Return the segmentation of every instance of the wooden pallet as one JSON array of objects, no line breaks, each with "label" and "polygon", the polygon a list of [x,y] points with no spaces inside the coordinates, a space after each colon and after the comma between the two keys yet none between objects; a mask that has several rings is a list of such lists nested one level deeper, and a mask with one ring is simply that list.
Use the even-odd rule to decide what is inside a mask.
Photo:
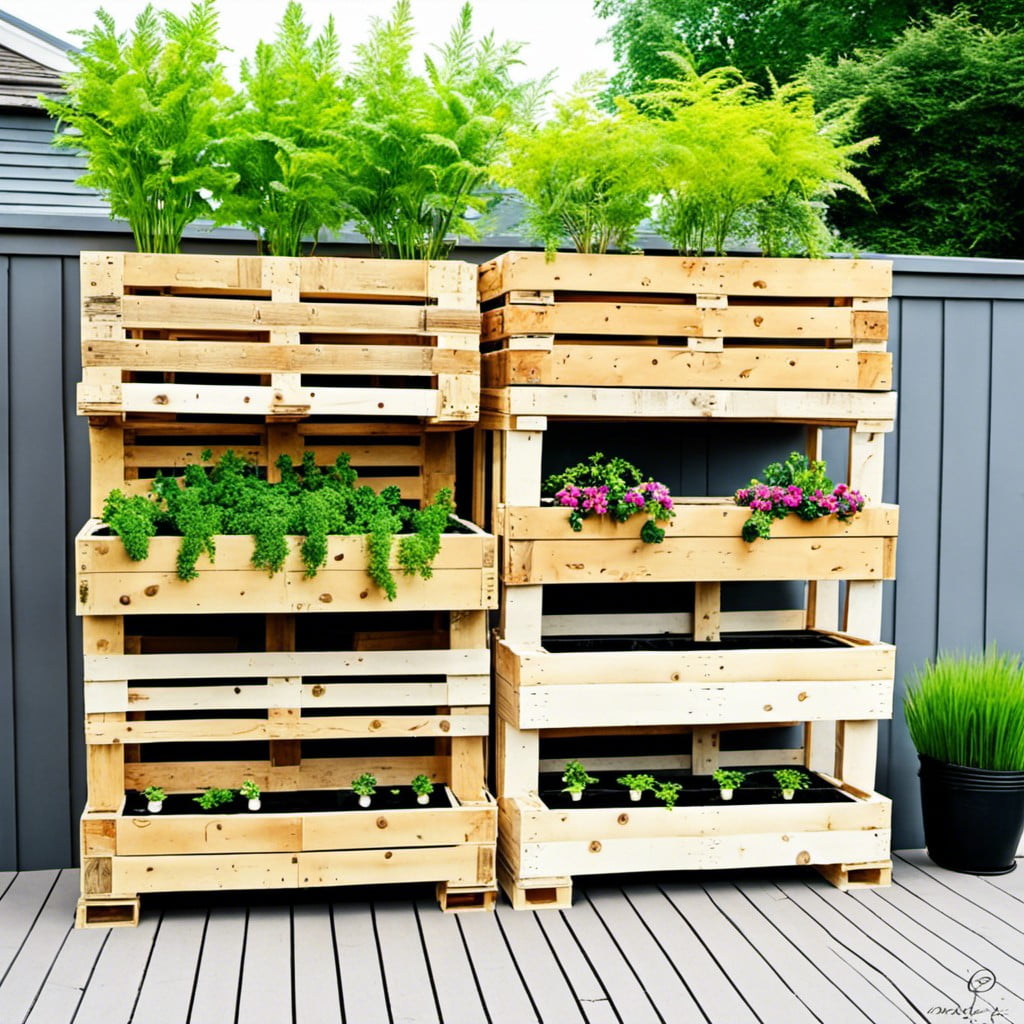
[{"label": "wooden pallet", "polygon": [[622,388],[632,392],[642,389],[861,391],[889,391],[892,383],[891,356],[884,351],[888,328],[887,299],[891,292],[891,263],[878,260],[829,261],[738,258],[708,259],[560,254],[550,263],[539,253],[507,253],[480,267],[484,388],[489,390],[485,408],[498,412],[494,389],[537,387],[540,393],[531,396],[536,414],[557,414],[567,389]]},{"label": "wooden pallet", "polygon": [[303,537],[288,537],[289,555],[283,568],[273,575],[252,566],[253,539],[249,536],[215,536],[216,560],[201,555],[195,580],[181,581],[176,570],[179,537],[151,537],[148,558],[137,563],[128,558],[119,539],[100,520],[90,520],[76,538],[78,615],[267,612],[271,613],[355,611],[466,610],[496,608],[495,538],[467,522],[457,520],[464,533],[444,535],[429,579],[404,575],[397,561],[397,537],[393,545],[392,568],[397,582],[397,597],[392,602],[367,574],[366,538],[361,535],[328,537],[327,563],[312,579],[306,576],[299,552]]},{"label": "wooden pallet", "polygon": [[337,417],[414,417],[431,424],[468,424],[477,418],[479,395],[479,313],[476,297],[476,268],[468,263],[382,260],[100,253],[82,253],[83,379],[78,392],[79,413],[94,417],[143,412],[293,418],[321,415]]},{"label": "wooden pallet", "polygon": [[[875,793],[860,791],[833,779],[832,784],[850,794],[850,801],[837,803],[661,808],[549,809],[534,793],[502,800],[499,829],[499,880],[517,908],[530,909],[546,905],[544,894],[558,893],[548,905],[563,906],[570,897],[571,876],[644,871],[702,870],[795,865],[817,866],[828,879],[849,882],[850,877],[864,886],[888,884],[883,868],[888,862],[891,837],[891,800]],[[845,865],[841,878],[834,870],[835,865]]]}]

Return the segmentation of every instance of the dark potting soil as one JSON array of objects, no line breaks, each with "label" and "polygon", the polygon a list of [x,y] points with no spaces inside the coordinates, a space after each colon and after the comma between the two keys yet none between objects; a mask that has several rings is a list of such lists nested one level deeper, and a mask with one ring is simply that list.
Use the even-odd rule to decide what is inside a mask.
[{"label": "dark potting soil", "polygon": [[[394,787],[378,786],[369,808],[361,808],[358,803],[358,796],[349,789],[284,792],[265,792],[261,794],[261,808],[259,812],[249,812],[247,800],[235,792],[232,801],[206,811],[193,799],[200,794],[169,794],[163,803],[161,815],[257,814],[268,813],[302,813],[356,811],[375,812],[450,806],[444,786],[436,783],[428,805],[418,805],[416,795],[409,786]],[[148,816],[147,801],[143,794],[134,790],[127,790],[123,816]]]},{"label": "dark potting soil", "polygon": [[[813,773],[802,772],[810,781],[810,788],[795,791],[792,801],[785,801],[772,773],[776,768],[739,768],[748,773],[743,785],[734,792],[732,801],[721,800],[720,789],[710,776],[694,776],[686,770],[662,770],[650,772],[658,782],[676,782],[684,787],[679,791],[676,808],[691,807],[803,803],[843,803],[854,799],[848,794],[835,788]],[[587,787],[580,801],[573,801],[568,793],[562,792],[564,786],[560,772],[542,773],[540,777],[540,797],[549,809],[586,809],[642,807],[666,807],[651,791],[643,792],[639,802],[630,801],[628,789],[615,781],[626,772],[589,772],[599,781]]]},{"label": "dark potting soil", "polygon": [[841,648],[850,646],[836,637],[809,630],[786,630],[767,632],[737,632],[725,634],[717,641],[697,641],[689,634],[605,636],[563,636],[542,638],[542,646],[550,653],[622,652],[643,651],[680,652],[722,651],[748,649],[808,649]]}]

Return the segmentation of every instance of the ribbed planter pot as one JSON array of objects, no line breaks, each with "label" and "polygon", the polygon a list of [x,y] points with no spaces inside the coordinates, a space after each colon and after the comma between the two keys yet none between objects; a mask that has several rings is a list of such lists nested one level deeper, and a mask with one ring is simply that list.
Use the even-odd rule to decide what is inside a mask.
[{"label": "ribbed planter pot", "polygon": [[998,771],[948,764],[925,755],[919,755],[923,821],[928,855],[938,866],[959,872],[991,875],[1008,873],[1016,868],[1015,854],[1024,831],[1024,771]]}]

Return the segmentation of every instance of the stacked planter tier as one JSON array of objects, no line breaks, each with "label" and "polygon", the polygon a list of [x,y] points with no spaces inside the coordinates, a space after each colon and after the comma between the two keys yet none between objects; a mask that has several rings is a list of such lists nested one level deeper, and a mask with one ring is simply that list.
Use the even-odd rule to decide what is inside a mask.
[{"label": "stacked planter tier", "polygon": [[[490,675],[486,614],[497,602],[496,539],[470,523],[458,520],[443,538],[430,579],[404,576],[393,557],[398,598],[390,603],[368,575],[364,536],[329,537],[326,566],[308,579],[294,537],[283,569],[272,575],[251,565],[252,537],[216,536],[216,559],[199,558],[197,578],[186,582],[176,576],[177,537],[155,536],[147,560],[131,562],[118,538],[94,517],[76,538],[77,606],[83,618],[88,801],[82,824],[81,926],[136,923],[145,892],[435,882],[443,909],[488,909],[494,904],[497,806],[485,783]],[[175,476],[209,449],[214,457],[232,448],[275,480],[280,454],[299,462],[307,450],[325,467],[346,451],[364,484],[399,487],[405,499],[422,502],[455,482],[454,428],[475,419],[478,390],[475,276],[464,264],[83,254],[83,380],[79,408],[90,420],[93,516],[111,488],[145,494],[156,471]],[[250,778],[264,791],[260,812],[197,812],[190,797],[209,787],[237,788]],[[436,784],[427,806],[403,806],[390,795],[422,773]],[[351,809],[350,780],[366,771],[376,776],[378,795],[369,810]],[[163,787],[180,805],[149,815],[137,794],[149,785]]]},{"label": "stacked planter tier", "polygon": [[[572,875],[629,871],[811,864],[840,887],[889,883],[891,801],[873,792],[878,721],[891,716],[895,649],[880,641],[882,581],[894,577],[898,514],[881,503],[883,443],[895,417],[890,354],[885,351],[891,272],[888,262],[560,255],[549,264],[541,254],[509,253],[480,268],[484,347],[481,425],[491,431],[490,515],[499,540],[502,622],[496,653],[499,880],[517,908],[559,907],[570,901]],[[722,420],[806,424],[807,453],[820,458],[823,427],[845,427],[849,438],[849,480],[871,503],[851,521],[777,522],[770,540],[744,543],[740,530],[749,513],[726,498],[682,498],[662,544],[642,543],[638,523],[586,519],[580,532],[570,530],[566,510],[541,505],[542,454],[549,422],[564,421],[644,421],[656,440],[659,422]],[[707,807],[593,806],[541,796],[566,760],[542,754],[541,743],[550,751],[561,743],[596,773],[684,771],[698,779],[721,767],[806,766],[834,802],[714,803]],[[564,583],[692,583],[693,609],[655,615],[624,608],[614,615],[543,614],[544,589]],[[746,581],[804,581],[803,606],[786,610],[722,611],[721,584]],[[800,747],[741,749],[756,730],[802,724]],[[690,753],[657,753],[650,741],[689,734]],[[580,744],[603,740],[604,753],[583,756]],[[479,432],[478,468],[486,463],[485,431]]]}]

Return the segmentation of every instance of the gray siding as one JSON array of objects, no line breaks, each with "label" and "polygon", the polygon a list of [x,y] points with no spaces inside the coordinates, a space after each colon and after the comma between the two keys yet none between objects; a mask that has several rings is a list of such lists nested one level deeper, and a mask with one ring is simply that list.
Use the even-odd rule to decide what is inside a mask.
[{"label": "gray siding", "polygon": [[[84,803],[80,627],[73,604],[72,539],[87,515],[88,453],[85,425],[75,413],[74,390],[79,373],[77,252],[84,248],[125,248],[128,241],[112,227],[101,235],[0,231],[0,584],[0,869],[65,866],[75,858],[76,817]],[[979,647],[988,640],[1012,650],[1024,646],[1024,547],[1018,538],[1024,503],[1024,263],[898,257],[891,331],[900,401],[898,431],[888,439],[885,497],[902,505],[897,582],[885,594],[885,636],[899,644],[898,673],[900,678],[939,649]],[[895,798],[896,845],[921,845],[915,756],[898,711],[895,723],[883,725],[878,787]],[[685,458],[670,451],[635,455],[643,465],[671,467],[690,490],[724,486],[709,470],[702,436]],[[236,239],[191,239],[192,251],[247,251]],[[743,472],[757,471],[765,453],[744,445]],[[493,248],[463,251],[463,257],[476,260],[489,257]]]}]

